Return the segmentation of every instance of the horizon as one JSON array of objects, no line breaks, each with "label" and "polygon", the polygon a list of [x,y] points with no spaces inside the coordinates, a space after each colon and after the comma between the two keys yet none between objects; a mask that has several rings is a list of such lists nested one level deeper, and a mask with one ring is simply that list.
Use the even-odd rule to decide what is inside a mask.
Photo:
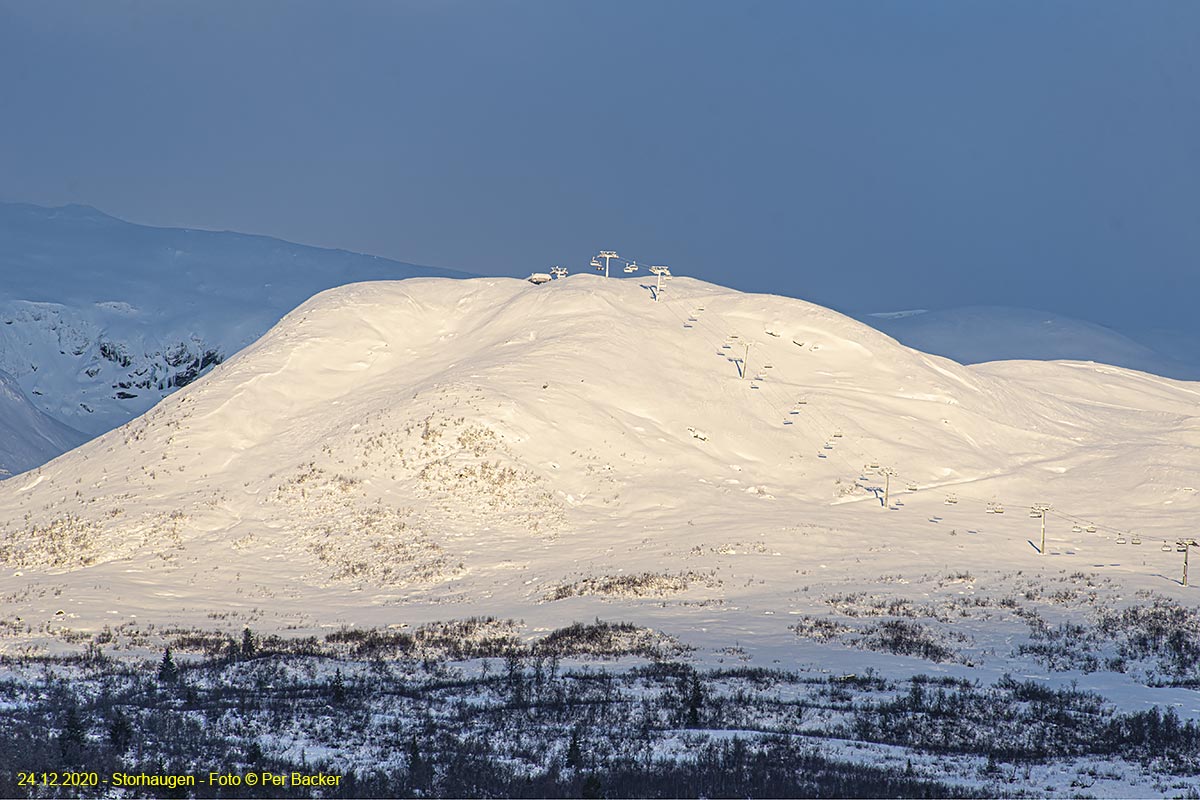
[{"label": "horizon", "polygon": [[6,89],[10,123],[0,133],[0,199],[49,205],[79,202],[142,225],[242,232],[480,274],[507,274],[581,262],[589,251],[623,244],[639,257],[742,290],[799,296],[856,314],[902,308],[978,305],[1034,306],[1134,334],[1162,329],[1200,340],[1200,328],[1186,300],[1200,237],[1192,209],[1200,208],[1200,112],[1188,88],[1200,82],[1200,53],[1186,34],[1200,23],[1197,5],[1094,2],[975,4],[932,2],[905,9],[826,3],[549,3],[532,0],[516,4],[358,5],[350,12],[317,2],[297,2],[271,11],[221,1],[170,6],[0,3],[0,86]]}]

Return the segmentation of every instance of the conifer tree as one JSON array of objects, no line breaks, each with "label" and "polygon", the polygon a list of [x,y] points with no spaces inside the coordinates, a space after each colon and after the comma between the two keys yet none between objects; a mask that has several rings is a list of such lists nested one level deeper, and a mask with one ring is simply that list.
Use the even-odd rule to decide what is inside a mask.
[{"label": "conifer tree", "polygon": [[164,653],[159,665],[158,676],[159,681],[163,683],[174,684],[178,679],[178,670],[169,647],[164,647]]},{"label": "conifer tree", "polygon": [[242,634],[241,655],[244,658],[250,658],[254,655],[256,648],[254,637],[250,627],[245,627]]}]

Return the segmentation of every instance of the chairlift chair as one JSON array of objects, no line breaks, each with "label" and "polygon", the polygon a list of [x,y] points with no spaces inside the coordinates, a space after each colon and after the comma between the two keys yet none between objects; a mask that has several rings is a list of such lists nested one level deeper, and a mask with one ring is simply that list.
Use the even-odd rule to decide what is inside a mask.
[{"label": "chairlift chair", "polygon": [[1119,534],[1115,540],[1116,544],[1126,544],[1127,540],[1123,534]]},{"label": "chairlift chair", "polygon": [[916,483],[912,482],[908,482],[906,485],[907,490],[911,492],[913,491],[917,491],[919,487]]},{"label": "chairlift chair", "polygon": [[624,272],[628,274],[629,273],[634,273],[638,271],[638,267],[635,265],[629,265],[624,268]]},{"label": "chairlift chair", "polygon": [[1000,504],[996,504],[993,509],[994,514],[1004,514],[1005,512],[1004,506]]},{"label": "chairlift chair", "polygon": [[800,398],[797,402],[798,405],[806,405],[808,401],[804,398]]},{"label": "chairlift chair", "polygon": [[832,434],[833,438],[843,438],[843,433],[839,430],[837,430]]},{"label": "chairlift chair", "polygon": [[1142,540],[1139,534],[1132,534],[1130,543],[1133,545],[1142,545]]},{"label": "chairlift chair", "polygon": [[1073,525],[1071,531],[1074,533],[1078,533],[1083,532],[1083,528],[1081,526],[1077,525]]},{"label": "chairlift chair", "polygon": [[1095,534],[1097,531],[1097,527],[1094,525],[1088,525],[1085,529],[1086,532],[1090,534]]},{"label": "chairlift chair", "polygon": [[1042,518],[1042,513],[1039,509],[1035,508],[1031,508],[1029,512],[1029,518]]},{"label": "chairlift chair", "polygon": [[956,494],[949,494],[945,499],[944,503],[948,505],[958,504],[958,499]]},{"label": "chairlift chair", "polygon": [[825,450],[832,450],[834,449],[833,444],[829,442],[825,442],[823,446],[824,451]]},{"label": "chairlift chair", "polygon": [[1182,553],[1187,552],[1188,545],[1182,542],[1178,542],[1176,546],[1176,551]]},{"label": "chairlift chair", "polygon": [[1164,541],[1160,549],[1163,552],[1171,552],[1172,548],[1168,542]]},{"label": "chairlift chair", "polygon": [[604,267],[597,258],[593,257],[590,262],[590,266],[600,269]]}]

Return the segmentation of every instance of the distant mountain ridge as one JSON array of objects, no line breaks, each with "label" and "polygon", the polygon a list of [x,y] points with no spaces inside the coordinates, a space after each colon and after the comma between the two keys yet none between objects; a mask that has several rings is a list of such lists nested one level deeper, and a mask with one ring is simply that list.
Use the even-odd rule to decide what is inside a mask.
[{"label": "distant mountain ridge", "polygon": [[158,228],[126,222],[86,205],[52,207],[0,202],[0,371],[7,371],[35,405],[54,418],[93,436],[125,423],[259,337],[282,316],[318,292],[344,283],[423,276],[462,277],[466,274],[345,251],[305,246],[259,235],[174,228]]},{"label": "distant mountain ridge", "polygon": [[857,319],[921,351],[944,356],[964,364],[1011,360],[1082,360],[1114,365],[1182,380],[1200,380],[1200,362],[1173,357],[1160,346],[1150,347],[1119,331],[1094,323],[1051,312],[1022,308],[995,306],[966,306],[942,310],[912,310],[855,315]]},{"label": "distant mountain ridge", "polygon": [[29,470],[86,441],[87,436],[51,418],[39,410],[31,403],[15,380],[5,372],[0,371],[0,479]]}]

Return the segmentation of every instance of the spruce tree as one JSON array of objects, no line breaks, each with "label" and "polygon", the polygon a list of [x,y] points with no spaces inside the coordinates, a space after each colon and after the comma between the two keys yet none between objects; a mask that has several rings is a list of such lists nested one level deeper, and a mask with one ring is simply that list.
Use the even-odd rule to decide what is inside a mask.
[{"label": "spruce tree", "polygon": [[108,726],[108,741],[110,745],[117,754],[124,754],[132,741],[134,733],[133,727],[126,716],[118,708],[114,710]]},{"label": "spruce tree", "polygon": [[174,684],[178,679],[179,673],[171,653],[169,646],[164,648],[164,653],[159,665],[158,674],[159,681],[163,683]]},{"label": "spruce tree", "polygon": [[582,752],[580,742],[580,734],[578,728],[573,728],[565,760],[566,766],[573,769],[577,769],[582,766],[583,760]]},{"label": "spruce tree", "polygon": [[256,648],[254,637],[250,627],[245,627],[242,635],[241,656],[244,658],[250,658],[254,655]]}]

